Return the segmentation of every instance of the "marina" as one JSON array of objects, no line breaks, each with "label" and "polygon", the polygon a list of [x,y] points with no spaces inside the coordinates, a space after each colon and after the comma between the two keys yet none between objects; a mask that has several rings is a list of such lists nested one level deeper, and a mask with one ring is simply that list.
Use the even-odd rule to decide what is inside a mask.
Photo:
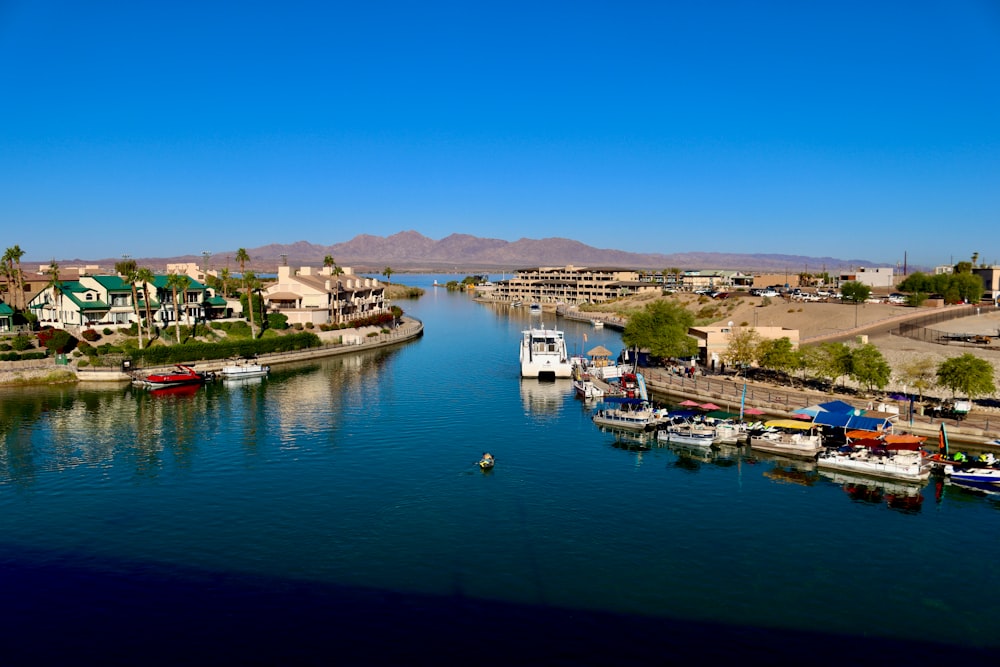
[{"label": "marina", "polygon": [[[3,391],[0,415],[0,579],[8,596],[6,659],[13,664],[77,664],[79,655],[101,655],[112,663],[180,663],[193,655],[216,664],[336,661],[351,664],[422,664],[473,660],[478,664],[661,664],[667,660],[796,662],[808,655],[810,664],[990,663],[999,643],[993,629],[1000,610],[1000,589],[986,576],[974,606],[962,592],[969,574],[989,568],[995,548],[991,528],[1000,518],[1000,496],[937,476],[899,486],[734,444],[658,443],[655,432],[603,430],[591,417],[598,405],[577,399],[570,378],[523,378],[513,347],[526,329],[563,330],[569,357],[597,347],[621,350],[620,332],[503,306],[478,305],[465,293],[431,289],[421,300],[400,302],[406,313],[424,321],[426,334],[410,344],[274,367],[263,382],[198,384],[191,393],[156,395],[139,387],[30,387]],[[479,628],[506,635],[504,644],[484,653]],[[893,577],[858,554],[891,559]],[[449,276],[404,276],[424,287]],[[171,637],[150,656],[151,632]],[[457,391],[453,360],[462,359],[462,386]]]}]

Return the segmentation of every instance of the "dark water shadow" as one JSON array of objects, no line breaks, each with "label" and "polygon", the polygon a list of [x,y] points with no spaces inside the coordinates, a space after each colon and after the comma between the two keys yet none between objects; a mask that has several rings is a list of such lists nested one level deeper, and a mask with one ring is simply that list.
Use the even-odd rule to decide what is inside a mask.
[{"label": "dark water shadow", "polygon": [[472,599],[457,592],[445,597],[143,564],[100,561],[79,565],[70,554],[16,553],[0,548],[0,586],[4,600],[0,631],[4,665],[495,665],[601,665],[726,664],[891,665],[995,665],[995,650],[864,636],[848,636],[609,613]]}]

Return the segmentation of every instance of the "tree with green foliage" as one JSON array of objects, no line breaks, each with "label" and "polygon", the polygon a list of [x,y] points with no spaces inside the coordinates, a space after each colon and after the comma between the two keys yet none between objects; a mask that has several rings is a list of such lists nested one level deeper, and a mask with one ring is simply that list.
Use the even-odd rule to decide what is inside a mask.
[{"label": "tree with green foliage", "polygon": [[386,278],[387,284],[391,284],[391,275],[396,272],[389,266],[387,266],[383,269],[382,273]]},{"label": "tree with green foliage", "polygon": [[876,346],[868,343],[851,350],[850,367],[850,377],[856,381],[860,386],[864,386],[869,393],[875,388],[882,390],[890,382],[892,370],[890,366]]},{"label": "tree with green foliage", "polygon": [[722,354],[723,360],[732,367],[744,372],[759,358],[758,348],[762,341],[761,337],[755,328],[747,328],[743,327],[731,332],[726,350]]},{"label": "tree with green foliage", "polygon": [[180,309],[181,303],[178,299],[178,289],[183,297],[190,283],[189,277],[185,274],[171,273],[167,275],[166,285],[172,292],[172,301],[176,338],[177,343],[181,343],[180,334]]},{"label": "tree with green foliage", "polygon": [[935,380],[935,369],[934,360],[929,357],[919,357],[921,358],[912,359],[901,365],[898,370],[903,381],[907,386],[911,386],[918,391],[918,400],[923,401],[923,393],[933,385]]},{"label": "tree with green foliage", "polygon": [[3,274],[6,286],[6,292],[7,296],[5,300],[13,307],[16,308],[14,304],[14,290],[12,286],[16,283],[13,271],[13,260],[10,254],[12,249],[8,248],[0,261],[0,270]]},{"label": "tree with green foliage", "polygon": [[48,329],[39,333],[39,338],[47,349],[54,353],[65,353],[72,349],[77,341],[70,333],[62,329]]},{"label": "tree with green foliage", "polygon": [[153,328],[154,324],[149,289],[149,285],[155,283],[155,275],[149,267],[140,267],[136,273],[136,279],[142,287],[144,306],[146,317],[147,338],[151,344],[153,337]]},{"label": "tree with green foliage", "polygon": [[851,369],[851,350],[847,344],[840,342],[826,342],[807,347],[807,357],[810,369],[816,377],[829,381],[831,394],[837,379],[850,373]]},{"label": "tree with green foliage", "polygon": [[865,302],[871,296],[871,287],[857,281],[847,281],[840,286],[843,301],[857,304]]},{"label": "tree with green foliage", "polygon": [[123,256],[123,260],[115,263],[115,270],[124,282],[130,286],[132,298],[132,305],[137,324],[139,350],[144,348],[143,340],[141,322],[141,317],[138,300],[137,287],[136,287],[138,267],[135,261]]},{"label": "tree with green foliage", "polygon": [[21,262],[24,252],[18,244],[5,249],[2,261],[3,272],[7,282],[7,292],[10,306],[16,310],[22,310],[26,308],[24,289],[24,275],[21,269]]},{"label": "tree with green foliage", "polygon": [[254,272],[250,271],[245,275],[246,292],[241,299],[244,310],[244,315],[248,318],[251,330],[252,337],[256,338],[258,334],[255,328],[255,323],[260,322],[260,333],[263,333],[265,323],[263,316],[262,300],[259,294],[261,283]]},{"label": "tree with green foliage", "polygon": [[984,287],[982,279],[978,275],[970,273],[965,273],[952,276],[957,294],[960,300],[969,303],[975,304],[980,302],[984,291]]},{"label": "tree with green foliage", "polygon": [[59,274],[60,268],[53,257],[50,263],[48,270],[49,280],[46,286],[52,289],[54,298],[57,305],[58,314],[56,319],[61,321],[62,315],[62,307],[63,289]]},{"label": "tree with green foliage", "polygon": [[960,395],[970,399],[995,393],[994,374],[994,368],[991,363],[970,353],[966,353],[960,356],[948,359],[940,363],[936,372],[937,384],[951,390],[953,397]]},{"label": "tree with green foliage", "polygon": [[688,329],[693,325],[694,319],[692,314],[680,305],[666,301],[655,301],[646,305],[644,309],[631,315],[622,335],[622,342],[630,348],[647,349],[651,355],[661,358],[683,358],[695,356],[697,352],[697,343],[688,333]]},{"label": "tree with green foliage", "polygon": [[778,339],[762,339],[757,347],[757,362],[760,367],[774,371],[787,374],[791,379],[791,373],[796,367],[799,361],[790,339],[786,336]]}]

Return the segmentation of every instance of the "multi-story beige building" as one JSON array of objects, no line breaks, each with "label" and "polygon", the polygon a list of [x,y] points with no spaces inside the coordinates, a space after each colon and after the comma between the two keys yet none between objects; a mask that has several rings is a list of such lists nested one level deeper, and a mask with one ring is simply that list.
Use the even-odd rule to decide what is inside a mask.
[{"label": "multi-story beige building", "polygon": [[385,300],[385,287],[376,279],[354,275],[349,267],[340,267],[341,273],[334,274],[330,267],[321,268],[303,267],[293,271],[291,267],[279,266],[277,280],[263,291],[265,306],[269,311],[284,314],[290,324],[337,324],[389,312],[389,306]]},{"label": "multi-story beige building", "polygon": [[983,301],[1000,302],[1000,266],[992,266],[972,269],[972,273],[982,279],[984,292],[982,297]]},{"label": "multi-story beige building", "polygon": [[496,288],[487,298],[505,302],[526,301],[541,303],[561,303],[571,304],[598,303],[646,292],[659,293],[663,286],[640,280],[639,271],[623,269],[579,267],[570,265],[563,267],[542,267],[519,270],[514,277],[497,283]]}]

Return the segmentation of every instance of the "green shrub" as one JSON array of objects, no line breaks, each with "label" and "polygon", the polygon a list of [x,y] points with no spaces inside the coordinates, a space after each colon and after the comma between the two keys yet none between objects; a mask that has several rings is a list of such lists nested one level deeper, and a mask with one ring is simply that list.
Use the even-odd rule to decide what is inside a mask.
[{"label": "green shrub", "polygon": [[314,324],[311,322],[306,322],[305,324],[305,328],[310,330],[314,328]]},{"label": "green shrub", "polygon": [[284,330],[288,328],[287,316],[281,313],[268,313],[267,318],[267,329]]},{"label": "green shrub", "polygon": [[47,352],[43,351],[39,351],[35,352],[28,352],[20,354],[16,352],[9,352],[0,354],[0,360],[9,361],[16,361],[38,359],[43,359],[47,357]]},{"label": "green shrub", "polygon": [[284,335],[280,335],[275,332],[265,333],[262,339],[230,339],[210,343],[193,340],[181,345],[156,345],[142,350],[132,349],[128,355],[133,361],[143,361],[148,365],[157,365],[229,358],[234,357],[251,357],[260,354],[301,350],[321,346],[322,343],[316,334],[309,332]]},{"label": "green shrub", "polygon": [[81,336],[85,341],[92,342],[100,339],[100,334],[96,330],[88,329],[81,332]]},{"label": "green shrub", "polygon": [[90,361],[86,359],[82,359],[77,362],[77,364],[78,368],[82,368],[86,367],[90,365]]},{"label": "green shrub", "polygon": [[23,334],[19,334],[13,339],[11,347],[16,351],[25,351],[34,347],[32,340],[27,336]]},{"label": "green shrub", "polygon": [[108,336],[113,335],[114,331],[111,329],[107,327],[105,327],[102,332],[104,336]]}]

